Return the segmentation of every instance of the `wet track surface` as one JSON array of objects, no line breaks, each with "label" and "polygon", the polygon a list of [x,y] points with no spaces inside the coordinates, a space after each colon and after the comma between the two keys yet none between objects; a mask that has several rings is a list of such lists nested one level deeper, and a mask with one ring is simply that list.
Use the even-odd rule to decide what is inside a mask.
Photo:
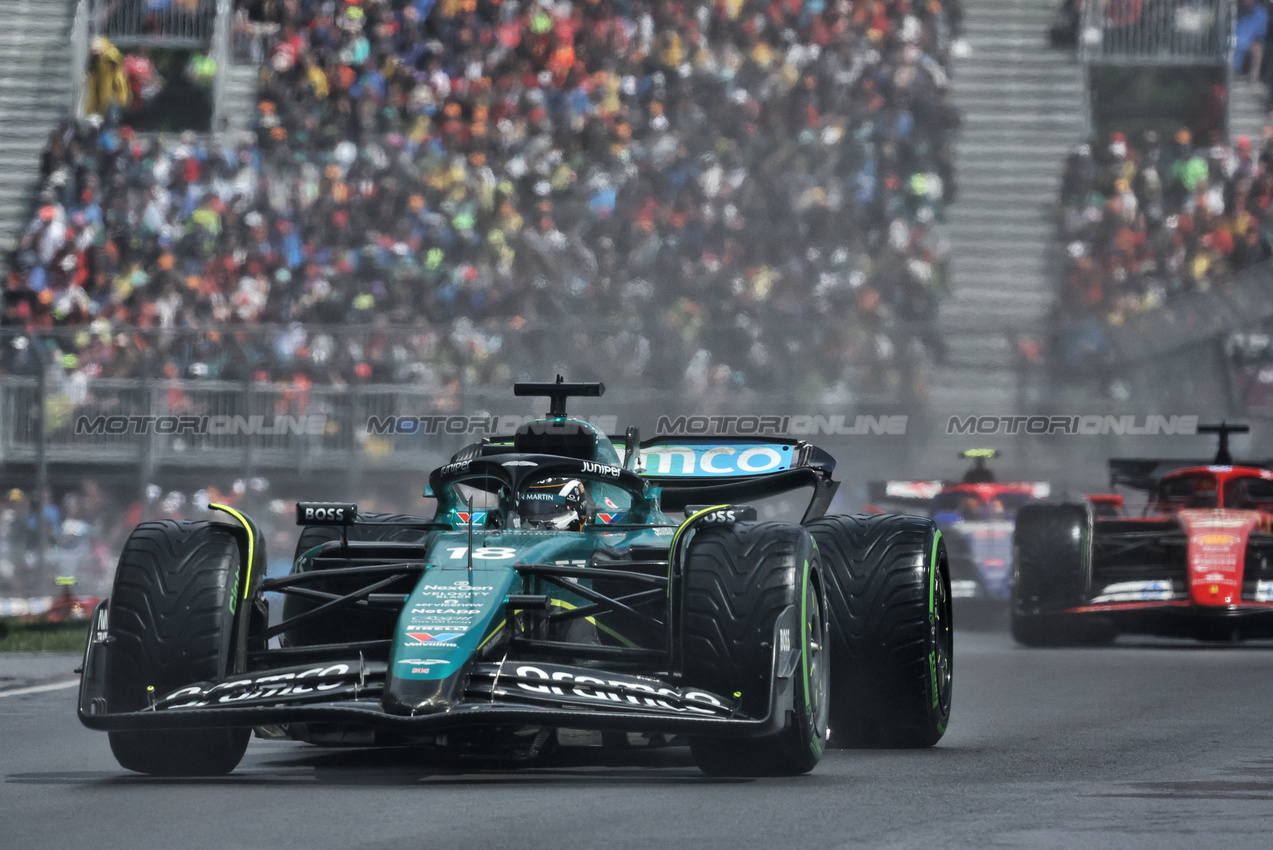
[{"label": "wet track surface", "polygon": [[2,696],[15,689],[68,680],[74,657],[28,661],[0,659],[0,847],[189,848],[577,848],[675,846],[688,848],[857,847],[1269,847],[1273,842],[1273,643],[1226,646],[1130,639],[1103,649],[1025,650],[997,632],[960,633],[956,642],[955,703],[950,731],[938,747],[924,751],[832,751],[809,776],[775,780],[725,780],[706,778],[692,766],[687,749],[673,748],[603,760],[595,750],[574,750],[543,766],[515,771],[456,770],[428,762],[409,751],[333,751],[295,744],[254,740],[241,767],[226,779],[181,781],[148,779],[117,768],[104,735],[83,729],[74,718],[74,688]]}]

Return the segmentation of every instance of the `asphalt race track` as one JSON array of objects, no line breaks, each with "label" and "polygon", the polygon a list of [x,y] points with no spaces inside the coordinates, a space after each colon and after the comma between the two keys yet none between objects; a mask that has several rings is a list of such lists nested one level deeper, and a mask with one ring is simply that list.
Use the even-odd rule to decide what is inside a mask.
[{"label": "asphalt race track", "polygon": [[1133,640],[1105,649],[1025,650],[998,633],[964,633],[956,641],[955,707],[950,731],[938,747],[924,751],[839,751],[830,753],[812,775],[782,780],[711,780],[696,771],[683,748],[670,748],[603,762],[591,748],[561,754],[553,764],[510,772],[461,771],[427,763],[409,751],[335,751],[288,743],[254,741],[241,767],[227,779],[189,781],[155,780],[121,771],[111,757],[105,734],[84,730],[74,718],[74,688],[63,688],[76,658],[0,657],[0,848],[165,848],[440,848],[706,848],[971,847],[1266,848],[1273,844],[1273,643],[1224,646]]}]

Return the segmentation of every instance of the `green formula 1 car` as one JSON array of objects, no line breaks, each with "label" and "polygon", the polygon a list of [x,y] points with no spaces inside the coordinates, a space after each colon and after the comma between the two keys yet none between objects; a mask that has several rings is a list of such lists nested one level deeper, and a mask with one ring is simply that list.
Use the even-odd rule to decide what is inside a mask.
[{"label": "green formula 1 car", "polygon": [[[221,774],[239,764],[252,733],[324,744],[419,744],[461,757],[530,760],[566,739],[595,739],[603,744],[688,743],[696,764],[712,775],[788,775],[811,771],[827,746],[928,747],[942,738],[950,715],[952,645],[949,574],[942,536],[929,519],[903,516],[824,516],[836,488],[831,455],[802,441],[759,438],[660,438],[642,443],[634,427],[616,443],[564,410],[569,396],[600,396],[603,385],[562,383],[516,384],[514,394],[550,397],[551,412],[508,437],[472,444],[430,475],[427,495],[437,500],[433,519],[360,513],[354,503],[300,502],[296,517],[303,528],[290,575],[266,579],[262,537],[249,517],[222,505],[228,521],[151,521],[135,528],[121,555],[112,594],[93,614],[79,702],[82,723],[106,731],[121,766],[156,775]],[[745,502],[806,488],[813,494],[800,523],[760,522]],[[272,626],[265,594],[284,596],[282,615]]]}]

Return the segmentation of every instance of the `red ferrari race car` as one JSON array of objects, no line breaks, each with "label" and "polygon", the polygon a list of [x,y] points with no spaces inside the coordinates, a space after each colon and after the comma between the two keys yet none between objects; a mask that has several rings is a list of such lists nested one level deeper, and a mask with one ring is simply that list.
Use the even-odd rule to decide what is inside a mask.
[{"label": "red ferrari race car", "polygon": [[868,484],[868,494],[872,504],[866,509],[932,517],[945,539],[950,559],[952,599],[984,602],[1001,612],[1009,597],[1009,579],[1012,567],[1012,536],[1017,513],[1023,507],[1049,495],[1051,488],[1047,482],[998,482],[993,471],[986,466],[986,461],[999,456],[995,449],[971,449],[960,453],[960,458],[974,461],[959,482],[934,480],[912,481],[873,481]]},{"label": "red ferrari race car", "polygon": [[1273,462],[1234,465],[1228,449],[1228,435],[1249,431],[1246,425],[1199,426],[1199,432],[1219,434],[1219,450],[1213,462],[1146,459],[1111,459],[1111,489],[1130,488],[1149,496],[1142,510],[1127,511],[1120,494],[1090,495],[1084,503],[1029,505],[1018,513],[1014,540],[1015,560],[1011,586],[1011,622],[1013,635],[1022,645],[1033,646],[1110,641],[1118,633],[1137,633],[1224,641],[1273,636]]}]

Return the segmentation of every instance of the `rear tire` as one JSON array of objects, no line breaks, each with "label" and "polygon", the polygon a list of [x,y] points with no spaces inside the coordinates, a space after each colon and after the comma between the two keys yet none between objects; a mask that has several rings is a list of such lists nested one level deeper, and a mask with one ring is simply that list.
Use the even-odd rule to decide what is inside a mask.
[{"label": "rear tire", "polygon": [[1064,609],[1082,604],[1086,597],[1092,532],[1092,518],[1089,508],[1082,504],[1039,504],[1024,506],[1018,515],[1014,538],[1014,569],[1011,584],[1011,632],[1016,641],[1027,647],[1044,647],[1103,643],[1113,639],[1113,632],[1103,620],[1087,615],[1066,614]]},{"label": "rear tire", "polygon": [[[397,617],[374,612],[357,618],[346,617],[312,619],[284,632],[280,640],[287,646],[300,646],[329,643],[346,643],[368,639],[369,635],[391,630]],[[425,529],[402,526],[356,524],[346,527],[347,540],[361,542],[388,542],[423,543],[431,532]],[[293,567],[304,553],[317,546],[340,539],[340,528],[335,526],[304,526],[298,539],[293,559]],[[418,524],[428,522],[420,517],[379,513],[360,514],[360,519],[373,523],[409,522]],[[284,618],[291,618],[319,604],[310,600],[289,596],[284,599]],[[361,580],[354,579],[338,583],[335,579],[324,583],[323,590],[345,593],[361,586]]]},{"label": "rear tire", "polygon": [[778,776],[803,774],[816,767],[826,744],[828,718],[828,626],[817,551],[807,533],[798,526],[775,523],[740,523],[729,525],[700,527],[687,548],[684,564],[684,665],[686,682],[724,696],[739,695],[742,711],[755,719],[767,715],[774,686],[774,633],[778,620],[791,606],[797,606],[801,657],[792,680],[793,707],[781,732],[761,738],[695,738],[689,743],[695,763],[710,776]]},{"label": "rear tire", "polygon": [[[420,542],[430,533],[424,529],[405,527],[390,527],[369,525],[361,526],[356,524],[347,527],[347,539],[352,541],[369,542]],[[293,559],[294,564],[306,551],[324,543],[340,539],[340,528],[335,526],[305,526],[299,536]],[[427,521],[422,518],[408,515],[397,515],[381,513],[360,514],[360,519],[373,523],[386,523],[401,522],[422,523]]]},{"label": "rear tire", "polygon": [[[241,559],[237,535],[229,526],[209,521],[163,521],[140,524],[130,535],[121,554],[110,601],[109,632],[114,639],[106,660],[105,693],[110,713],[142,710],[148,706],[151,693],[157,698],[178,687],[222,678],[231,672],[236,604],[241,604],[239,578]],[[152,775],[206,776],[227,774],[237,766],[247,747],[250,729],[110,731],[110,746],[121,767]]]},{"label": "rear tire", "polygon": [[953,632],[949,565],[942,537],[930,519],[891,515],[834,516],[815,519],[806,525],[818,545],[826,578],[832,628],[831,733],[833,746],[915,748],[934,746],[943,735],[949,720],[953,679]]}]

